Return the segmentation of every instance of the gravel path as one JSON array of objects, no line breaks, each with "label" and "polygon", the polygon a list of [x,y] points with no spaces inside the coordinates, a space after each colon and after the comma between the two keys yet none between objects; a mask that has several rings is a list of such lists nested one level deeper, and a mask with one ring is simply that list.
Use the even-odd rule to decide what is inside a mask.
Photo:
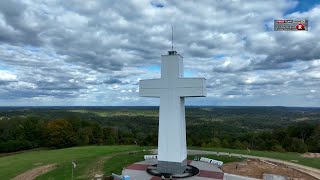
[{"label": "gravel path", "polygon": [[24,173],[19,175],[12,179],[13,180],[32,180],[39,176],[48,172],[56,168],[58,166],[55,164],[48,164],[50,165],[46,165],[35,168],[25,172]]}]

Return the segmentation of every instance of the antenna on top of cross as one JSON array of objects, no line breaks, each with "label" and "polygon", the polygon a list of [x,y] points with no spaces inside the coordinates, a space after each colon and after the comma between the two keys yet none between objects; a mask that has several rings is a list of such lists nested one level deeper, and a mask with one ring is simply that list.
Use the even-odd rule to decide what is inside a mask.
[{"label": "antenna on top of cross", "polygon": [[178,53],[177,52],[173,50],[173,25],[170,27],[172,27],[171,30],[172,28],[172,32],[171,36],[172,34],[171,38],[172,42],[172,47],[171,51],[168,51],[169,56],[170,55],[174,55]]},{"label": "antenna on top of cross", "polygon": [[172,26],[172,52],[173,50],[173,24]]}]

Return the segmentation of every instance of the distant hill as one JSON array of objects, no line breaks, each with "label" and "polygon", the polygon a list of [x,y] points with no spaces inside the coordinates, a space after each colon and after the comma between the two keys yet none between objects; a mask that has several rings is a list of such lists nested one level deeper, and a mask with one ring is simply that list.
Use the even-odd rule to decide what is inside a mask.
[{"label": "distant hill", "polygon": [[[187,142],[189,146],[218,147],[245,149],[249,148],[261,150],[306,152],[304,151],[320,152],[320,146],[318,139],[320,139],[320,108],[296,107],[237,107],[193,106],[186,108],[187,134]],[[89,106],[87,107],[0,107],[0,139],[5,143],[0,145],[0,153],[1,151],[1,146],[6,147],[11,144],[13,148],[22,143],[26,145],[19,150],[45,145],[46,137],[39,141],[34,142],[35,138],[39,138],[40,134],[47,134],[46,129],[48,129],[49,122],[63,119],[70,123],[68,131],[74,135],[77,140],[71,140],[67,146],[107,143],[120,144],[157,145],[158,123],[159,107],[153,106],[149,107],[145,106],[133,107],[129,106],[123,107],[105,106]],[[36,135],[29,132],[30,126],[29,120],[31,124],[39,129]]]},{"label": "distant hill", "polygon": [[[256,107],[252,106],[248,107],[240,106],[202,106],[198,107],[190,106],[186,108],[186,118],[188,124],[204,124],[212,122],[226,122],[230,125],[258,130],[279,128],[280,127],[286,127],[295,122],[302,122],[304,121],[312,123],[320,123],[320,108],[300,107],[282,107],[278,106],[266,107]],[[159,107],[153,106],[139,106],[135,107],[131,106],[57,106],[49,107],[44,106],[42,107],[0,107],[0,119],[11,118],[18,116],[40,116],[48,120],[60,118],[67,116],[81,116],[82,119],[95,120],[103,123],[104,124],[121,125],[125,123],[116,120],[114,116],[122,117],[129,116],[133,117],[138,116],[142,119],[149,120],[157,120]],[[114,122],[109,122],[113,120],[115,120]]]}]

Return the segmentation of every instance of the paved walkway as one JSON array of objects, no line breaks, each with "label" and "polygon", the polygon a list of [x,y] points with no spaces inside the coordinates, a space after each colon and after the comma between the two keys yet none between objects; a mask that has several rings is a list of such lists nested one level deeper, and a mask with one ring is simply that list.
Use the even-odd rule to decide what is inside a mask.
[{"label": "paved walkway", "polygon": [[[200,171],[201,172],[197,175],[192,177],[187,178],[183,178],[183,179],[190,180],[217,180],[221,180],[224,178],[224,174],[220,168],[219,167],[215,165],[197,161],[188,161],[188,164],[197,167]],[[139,162],[128,166],[125,170],[122,171],[122,175],[129,175],[131,180],[161,180],[161,178],[159,177],[154,177],[150,175],[146,172],[147,167],[149,166],[157,163],[156,160],[148,160],[140,162]]]}]

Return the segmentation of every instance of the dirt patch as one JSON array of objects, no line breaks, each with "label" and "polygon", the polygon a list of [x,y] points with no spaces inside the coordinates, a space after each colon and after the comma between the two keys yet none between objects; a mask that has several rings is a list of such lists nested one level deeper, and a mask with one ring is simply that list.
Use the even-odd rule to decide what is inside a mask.
[{"label": "dirt patch", "polygon": [[95,175],[99,174],[103,174],[103,168],[105,161],[106,161],[114,156],[115,155],[110,155],[108,156],[100,157],[93,165],[89,166],[89,167],[86,174],[87,176],[84,178],[91,178],[95,177]]},{"label": "dirt patch", "polygon": [[50,165],[46,165],[35,168],[28,171],[24,173],[19,175],[12,179],[13,180],[32,180],[39,176],[48,172],[56,168],[57,166],[57,164],[48,164]]},{"label": "dirt patch", "polygon": [[224,164],[221,169],[225,172],[227,173],[256,178],[263,179],[263,173],[280,175],[285,176],[290,178],[288,179],[316,180],[318,179],[295,169],[291,168],[286,165],[279,163],[272,162],[272,163],[266,161],[264,162],[260,160],[256,159],[249,159],[247,160],[242,162],[238,162],[228,163]]},{"label": "dirt patch", "polygon": [[306,153],[302,154],[302,157],[311,158],[320,158],[320,153]]},{"label": "dirt patch", "polygon": [[103,174],[103,171],[104,163],[111,158],[115,157],[113,156],[128,154],[132,154],[140,152],[141,151],[131,151],[127,152],[122,152],[113,154],[106,156],[100,157],[92,164],[88,167],[84,176],[78,177],[81,178],[91,179],[97,175]]}]

